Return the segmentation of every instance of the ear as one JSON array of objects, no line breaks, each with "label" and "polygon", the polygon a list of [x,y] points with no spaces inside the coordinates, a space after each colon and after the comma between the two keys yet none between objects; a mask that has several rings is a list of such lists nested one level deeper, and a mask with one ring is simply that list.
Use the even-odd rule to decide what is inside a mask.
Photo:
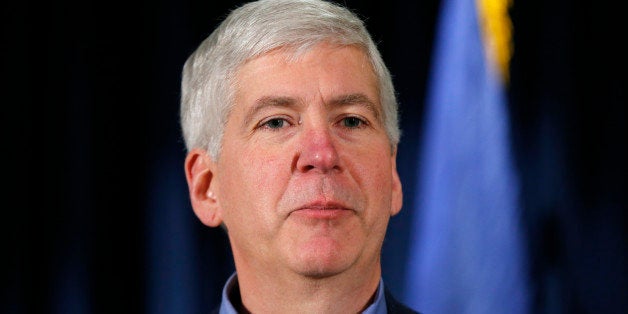
[{"label": "ear", "polygon": [[187,156],[185,162],[185,171],[191,203],[195,214],[201,221],[204,224],[211,227],[215,227],[220,225],[222,221],[222,213],[215,193],[214,193],[217,183],[215,179],[215,175],[216,165],[206,151],[201,149],[195,148],[190,151]]},{"label": "ear", "polygon": [[391,160],[392,168],[391,166],[392,176],[392,189],[391,206],[391,210],[390,214],[393,216],[399,213],[402,207],[403,203],[403,198],[402,187],[400,179],[397,170],[396,166],[396,162],[397,148],[395,147],[392,153]]}]

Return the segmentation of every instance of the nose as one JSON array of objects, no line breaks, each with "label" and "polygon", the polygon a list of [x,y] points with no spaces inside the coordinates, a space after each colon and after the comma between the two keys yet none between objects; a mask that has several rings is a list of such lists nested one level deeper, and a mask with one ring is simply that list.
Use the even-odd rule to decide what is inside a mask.
[{"label": "nose", "polygon": [[321,126],[320,128],[310,129],[302,133],[300,142],[301,148],[296,161],[296,167],[299,172],[310,172],[315,171],[325,173],[339,169],[339,159],[338,152],[331,133],[329,129]]}]

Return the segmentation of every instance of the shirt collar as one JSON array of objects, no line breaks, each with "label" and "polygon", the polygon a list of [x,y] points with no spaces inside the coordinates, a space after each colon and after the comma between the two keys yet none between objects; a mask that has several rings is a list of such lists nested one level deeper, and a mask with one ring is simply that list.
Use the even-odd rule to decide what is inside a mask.
[{"label": "shirt collar", "polygon": [[237,287],[237,274],[234,272],[229,278],[226,283],[222,291],[222,298],[220,307],[219,314],[238,314],[234,307],[229,298],[230,290],[231,292],[236,285]]},{"label": "shirt collar", "polygon": [[[234,272],[229,278],[226,283],[222,291],[222,299],[220,307],[219,314],[238,314],[234,306],[229,297],[237,295],[239,298],[239,292],[234,292],[233,289],[238,287],[237,280],[237,274]],[[383,279],[380,279],[374,302],[365,309],[361,314],[387,314],[386,301],[384,295],[384,288]]]}]

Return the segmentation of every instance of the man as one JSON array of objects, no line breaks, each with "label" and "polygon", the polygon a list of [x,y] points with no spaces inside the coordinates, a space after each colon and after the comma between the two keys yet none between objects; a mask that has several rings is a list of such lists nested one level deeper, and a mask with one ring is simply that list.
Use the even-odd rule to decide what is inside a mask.
[{"label": "man", "polygon": [[381,277],[380,253],[389,219],[400,211],[402,204],[402,188],[396,168],[396,149],[399,138],[395,93],[389,73],[361,20],[345,8],[319,0],[263,0],[249,3],[233,11],[187,60],[183,70],[181,120],[188,154],[184,165],[193,211],[203,223],[212,227],[221,226],[227,231],[233,254],[236,272],[225,285],[219,313],[416,313],[397,302],[387,291]]}]

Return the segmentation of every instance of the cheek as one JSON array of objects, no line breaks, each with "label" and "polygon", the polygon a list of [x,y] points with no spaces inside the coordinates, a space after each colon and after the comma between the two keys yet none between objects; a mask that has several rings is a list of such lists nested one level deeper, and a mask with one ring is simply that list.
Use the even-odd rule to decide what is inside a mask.
[{"label": "cheek", "polygon": [[368,154],[361,155],[359,164],[356,168],[357,172],[355,176],[360,179],[356,179],[369,200],[369,206],[379,209],[371,212],[376,215],[380,209],[388,211],[390,206],[392,191],[392,170],[390,160],[390,156],[385,152],[379,152],[372,152]]},{"label": "cheek", "polygon": [[370,149],[358,153],[354,153],[347,157],[354,160],[353,163],[358,170],[360,176],[365,183],[371,185],[381,186],[391,181],[391,158],[387,150],[383,149]]},{"label": "cheek", "polygon": [[221,206],[225,211],[225,216],[237,215],[239,219],[252,219],[256,216],[269,217],[261,214],[274,208],[278,199],[287,180],[282,180],[286,162],[264,152],[252,153],[246,150],[239,150],[238,155],[229,154],[229,159],[225,158],[221,171],[220,186]]},{"label": "cheek", "polygon": [[249,154],[242,160],[241,171],[244,180],[236,181],[237,184],[245,184],[250,188],[253,195],[259,195],[254,199],[258,199],[265,196],[272,197],[281,192],[281,187],[285,185],[286,181],[286,174],[289,175],[289,162],[283,158],[275,156],[268,152],[259,152],[255,154]]}]

